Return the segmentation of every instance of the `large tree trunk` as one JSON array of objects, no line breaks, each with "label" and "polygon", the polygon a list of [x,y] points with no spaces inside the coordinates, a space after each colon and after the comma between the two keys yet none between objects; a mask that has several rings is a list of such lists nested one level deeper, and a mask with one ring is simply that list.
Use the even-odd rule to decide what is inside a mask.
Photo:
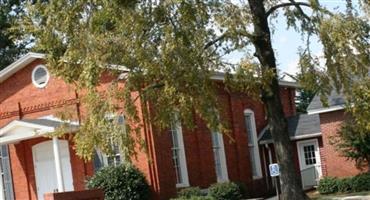
[{"label": "large tree trunk", "polygon": [[[276,74],[272,79],[269,85],[271,90],[269,91],[262,91],[262,99],[266,106],[268,117],[269,126],[274,143],[277,160],[280,166],[281,172],[280,176],[282,193],[281,197],[285,200],[301,200],[308,199],[302,188],[301,180],[296,168],[295,161],[292,154],[293,151],[288,132],[287,123],[284,114],[279,92],[278,78]],[[259,61],[262,66],[262,74],[268,70],[274,70],[276,73],[276,61],[272,47],[271,42],[270,30],[268,24],[266,13],[262,0],[248,0],[253,19],[254,29],[254,36],[253,41],[256,51],[255,55],[259,60]]]}]

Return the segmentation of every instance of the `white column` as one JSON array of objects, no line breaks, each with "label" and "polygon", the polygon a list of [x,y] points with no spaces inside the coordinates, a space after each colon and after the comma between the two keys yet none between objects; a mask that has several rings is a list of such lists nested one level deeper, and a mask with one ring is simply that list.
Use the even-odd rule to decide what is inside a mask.
[{"label": "white column", "polygon": [[0,159],[0,200],[5,200],[4,185],[2,175],[3,177],[4,172],[2,170],[2,164]]},{"label": "white column", "polygon": [[64,186],[64,182],[62,172],[62,168],[59,147],[59,142],[57,137],[55,135],[53,138],[53,143],[54,159],[55,163],[56,171],[57,178],[58,192],[63,192],[65,191]]}]

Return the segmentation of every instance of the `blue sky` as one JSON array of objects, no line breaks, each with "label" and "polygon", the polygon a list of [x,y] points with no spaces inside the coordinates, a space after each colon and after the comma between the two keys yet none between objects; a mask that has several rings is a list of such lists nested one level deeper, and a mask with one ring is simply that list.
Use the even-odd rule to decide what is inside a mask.
[{"label": "blue sky", "polygon": [[[295,32],[293,29],[286,30],[286,24],[285,19],[281,13],[277,19],[278,21],[275,25],[275,31],[272,37],[273,42],[273,46],[277,60],[278,68],[283,72],[291,74],[295,74],[298,70],[297,66],[299,57],[298,56],[298,47],[303,45],[300,33]],[[345,9],[346,1],[344,0],[320,0],[320,3],[332,11]],[[311,43],[311,49],[316,56],[322,56],[322,49],[321,45],[316,38],[312,38]],[[240,52],[236,52],[227,56],[227,60],[233,63],[235,63],[242,58],[244,53]]]}]

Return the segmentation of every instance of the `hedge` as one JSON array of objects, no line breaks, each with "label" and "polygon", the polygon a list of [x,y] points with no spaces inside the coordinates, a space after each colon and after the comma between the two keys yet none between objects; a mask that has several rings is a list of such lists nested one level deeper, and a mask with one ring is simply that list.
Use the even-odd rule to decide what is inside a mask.
[{"label": "hedge", "polygon": [[218,183],[211,185],[211,187],[209,189],[209,196],[210,196],[217,200],[238,200],[242,199],[242,193],[240,188],[238,184],[231,182],[227,182],[223,183]]},{"label": "hedge", "polygon": [[317,190],[318,188],[319,193],[324,194],[336,193],[337,192],[344,193],[359,192],[366,191],[370,191],[370,173],[362,173],[364,174],[360,174],[353,177],[341,178],[330,177],[326,177],[320,180],[319,184]]},{"label": "hedge", "polygon": [[208,194],[203,193],[199,187],[191,187],[183,189],[178,192],[177,198],[171,200],[238,200],[242,199],[242,193],[240,183],[239,185],[235,183],[231,182],[226,182],[224,183],[218,183],[214,184],[209,187]]}]

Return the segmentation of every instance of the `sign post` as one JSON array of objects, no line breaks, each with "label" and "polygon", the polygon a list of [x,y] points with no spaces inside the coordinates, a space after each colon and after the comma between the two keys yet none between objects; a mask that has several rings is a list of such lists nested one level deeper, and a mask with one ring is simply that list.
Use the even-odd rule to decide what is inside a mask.
[{"label": "sign post", "polygon": [[277,181],[277,177],[280,175],[280,171],[279,166],[277,163],[273,163],[269,165],[270,176],[272,177],[275,183],[276,192],[277,198],[278,200],[280,199],[279,197],[279,193]]}]

